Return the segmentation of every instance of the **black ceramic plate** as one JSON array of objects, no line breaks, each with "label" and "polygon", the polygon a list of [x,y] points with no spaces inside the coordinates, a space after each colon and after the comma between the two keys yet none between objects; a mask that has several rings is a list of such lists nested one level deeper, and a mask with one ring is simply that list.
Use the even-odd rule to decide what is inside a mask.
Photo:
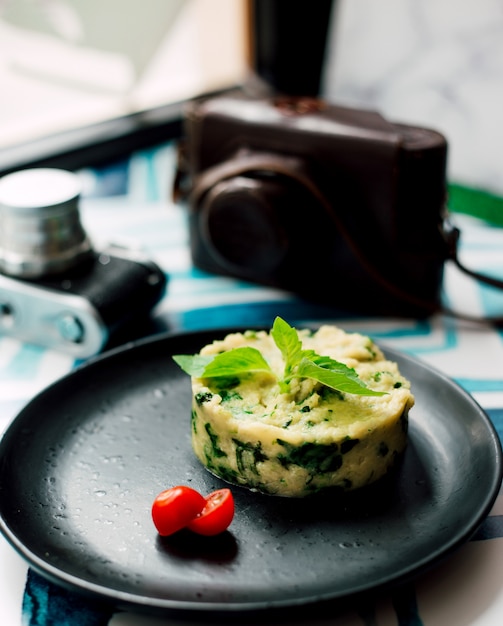
[{"label": "black ceramic plate", "polygon": [[410,443],[398,471],[376,487],[339,501],[327,496],[308,501],[263,496],[235,487],[236,516],[228,532],[217,538],[202,539],[186,533],[164,540],[158,537],[149,516],[152,499],[161,489],[178,484],[188,484],[207,493],[224,484],[205,470],[193,456],[190,444],[190,381],[171,360],[170,354],[194,352],[221,333],[215,331],[157,337],[111,353],[78,369],[37,396],[15,419],[0,444],[0,511],[2,532],[33,568],[59,584],[109,600],[121,607],[159,611],[242,611],[305,606],[320,600],[335,600],[396,583],[425,569],[467,540],[490,511],[501,482],[501,453],[499,440],[484,412],[460,387],[427,366],[390,349],[385,350],[411,381],[417,402],[410,416]]}]

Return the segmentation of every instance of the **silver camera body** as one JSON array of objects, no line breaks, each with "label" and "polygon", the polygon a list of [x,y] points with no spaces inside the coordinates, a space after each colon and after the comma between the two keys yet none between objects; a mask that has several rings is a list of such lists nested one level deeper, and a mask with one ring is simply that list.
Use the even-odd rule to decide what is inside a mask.
[{"label": "silver camera body", "polygon": [[48,168],[18,171],[0,179],[0,335],[15,337],[23,341],[66,352],[77,358],[85,358],[99,353],[119,330],[148,313],[164,295],[167,282],[165,275],[157,265],[138,251],[113,243],[99,251],[94,249],[81,223],[79,211],[80,187],[78,176],[70,172]]}]

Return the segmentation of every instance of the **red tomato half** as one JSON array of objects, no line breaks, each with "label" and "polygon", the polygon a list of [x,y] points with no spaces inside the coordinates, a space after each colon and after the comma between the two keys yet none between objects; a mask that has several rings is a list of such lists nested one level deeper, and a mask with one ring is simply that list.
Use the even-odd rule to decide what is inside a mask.
[{"label": "red tomato half", "polygon": [[163,536],[168,536],[186,527],[191,520],[201,513],[207,504],[206,499],[198,491],[186,486],[176,486],[161,492],[155,499],[152,506],[152,518],[155,526],[159,534]]},{"label": "red tomato half", "polygon": [[235,509],[232,493],[229,489],[224,488],[213,492],[206,497],[205,501],[205,505],[201,512],[194,517],[187,525],[189,529],[201,535],[210,536],[219,534],[226,530],[230,524],[233,518]]}]

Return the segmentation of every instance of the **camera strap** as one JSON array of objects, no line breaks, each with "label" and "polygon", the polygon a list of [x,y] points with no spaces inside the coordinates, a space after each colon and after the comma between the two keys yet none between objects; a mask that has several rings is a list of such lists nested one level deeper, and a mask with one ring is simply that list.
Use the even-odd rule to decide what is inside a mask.
[{"label": "camera strap", "polygon": [[[302,169],[297,159],[271,153],[248,152],[243,150],[238,153],[235,159],[221,163],[202,172],[194,181],[190,194],[191,206],[196,206],[205,193],[220,181],[236,176],[253,173],[275,174],[289,178],[307,190],[318,202],[335,226],[361,267],[388,293],[401,300],[423,309],[429,314],[442,313],[462,320],[479,323],[483,322],[492,323],[498,326],[503,325],[503,316],[492,317],[474,316],[451,310],[435,302],[425,301],[395,284],[380,272],[352,236],[343,222],[333,210],[329,201],[307,174]],[[441,232],[445,245],[445,259],[453,262],[460,271],[481,282],[495,288],[503,290],[503,281],[469,269],[461,263],[457,253],[460,235],[460,231],[445,220]]]}]

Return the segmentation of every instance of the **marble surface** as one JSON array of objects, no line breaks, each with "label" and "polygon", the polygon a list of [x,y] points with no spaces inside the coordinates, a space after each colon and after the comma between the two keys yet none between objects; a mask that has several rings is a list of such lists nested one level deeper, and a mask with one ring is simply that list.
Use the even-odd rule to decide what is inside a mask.
[{"label": "marble surface", "polygon": [[335,102],[379,110],[390,120],[434,128],[443,133],[449,141],[449,176],[451,181],[503,195],[503,4],[497,0],[382,0],[335,0],[324,82],[324,94]]}]

